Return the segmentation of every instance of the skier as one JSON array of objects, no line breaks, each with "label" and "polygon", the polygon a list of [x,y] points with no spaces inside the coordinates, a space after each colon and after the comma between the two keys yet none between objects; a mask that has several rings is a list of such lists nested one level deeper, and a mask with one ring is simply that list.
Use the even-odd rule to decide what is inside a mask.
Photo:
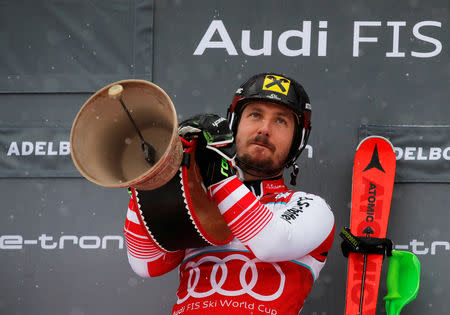
[{"label": "skier", "polygon": [[[306,145],[310,129],[311,108],[308,96],[302,86],[291,78],[275,73],[262,73],[253,76],[237,89],[228,111],[228,123],[211,115],[196,116],[180,124],[180,136],[189,137],[195,132],[199,138],[196,161],[200,169],[204,185],[216,204],[235,239],[225,245],[186,249],[172,252],[162,251],[148,235],[142,225],[136,200],[131,197],[124,229],[130,265],[137,274],[144,277],[154,277],[165,274],[178,267],[180,279],[176,302],[171,314],[298,314],[301,310],[305,300],[325,263],[334,235],[334,217],[327,203],[320,197],[306,192],[289,190],[282,177],[284,168],[294,167],[293,176],[298,172],[296,160]],[[232,168],[222,164],[222,155],[205,147],[201,131],[222,123],[228,124],[234,136],[237,155]]]}]

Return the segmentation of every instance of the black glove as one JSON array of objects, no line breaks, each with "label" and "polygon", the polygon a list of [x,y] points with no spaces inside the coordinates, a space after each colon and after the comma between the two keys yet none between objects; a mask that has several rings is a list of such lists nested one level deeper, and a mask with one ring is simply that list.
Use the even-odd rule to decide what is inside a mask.
[{"label": "black glove", "polygon": [[236,153],[233,134],[229,128],[228,122],[225,118],[212,114],[207,114],[203,115],[197,115],[181,123],[178,130],[180,136],[189,141],[196,139],[196,149],[195,154],[196,158],[196,162],[199,167],[203,180],[204,186],[208,187],[225,179],[235,174],[234,170],[229,162],[234,160]]}]

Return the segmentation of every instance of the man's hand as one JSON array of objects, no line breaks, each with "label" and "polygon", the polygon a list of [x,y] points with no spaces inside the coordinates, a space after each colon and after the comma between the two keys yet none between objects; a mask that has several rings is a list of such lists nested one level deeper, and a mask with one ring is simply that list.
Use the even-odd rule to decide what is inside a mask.
[{"label": "man's hand", "polygon": [[236,153],[233,135],[228,125],[228,121],[224,118],[214,114],[206,114],[204,115],[197,115],[182,122],[178,128],[178,132],[180,136],[189,141],[196,139],[199,141],[198,145],[203,144],[207,148],[216,152],[221,155],[226,159],[230,161],[234,159]]},{"label": "man's hand", "polygon": [[235,158],[236,152],[233,135],[228,125],[228,121],[224,118],[213,114],[207,114],[203,115],[197,115],[181,123],[178,130],[180,136],[189,141],[196,139],[197,143],[196,150],[196,162],[200,169],[204,184],[207,188],[212,185],[234,175],[234,170],[229,162]]}]

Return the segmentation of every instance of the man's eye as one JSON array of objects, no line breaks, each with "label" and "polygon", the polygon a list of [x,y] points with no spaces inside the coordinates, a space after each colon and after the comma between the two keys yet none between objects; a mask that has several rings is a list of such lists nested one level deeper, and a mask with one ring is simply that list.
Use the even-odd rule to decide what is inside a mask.
[{"label": "man's eye", "polygon": [[277,121],[279,124],[287,124],[286,120],[282,118],[278,118]]},{"label": "man's eye", "polygon": [[260,114],[256,112],[252,112],[254,113],[250,113],[250,117],[257,118],[261,117],[260,116]]}]

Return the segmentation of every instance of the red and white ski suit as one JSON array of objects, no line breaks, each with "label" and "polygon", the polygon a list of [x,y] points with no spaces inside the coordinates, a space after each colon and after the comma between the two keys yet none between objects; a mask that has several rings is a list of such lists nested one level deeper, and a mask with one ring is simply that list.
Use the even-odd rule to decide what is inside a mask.
[{"label": "red and white ski suit", "polygon": [[152,277],[164,274],[179,266],[180,282],[177,293],[178,297],[171,314],[281,314],[286,315],[299,313],[306,298],[326,261],[327,253],[331,247],[334,234],[334,217],[327,203],[321,198],[315,195],[287,189],[282,178],[244,183],[234,176],[210,187],[212,195],[235,238],[225,246],[214,246],[169,252],[162,251],[148,235],[144,227],[135,201],[131,198],[124,229],[130,265],[137,274],[144,277]]}]

